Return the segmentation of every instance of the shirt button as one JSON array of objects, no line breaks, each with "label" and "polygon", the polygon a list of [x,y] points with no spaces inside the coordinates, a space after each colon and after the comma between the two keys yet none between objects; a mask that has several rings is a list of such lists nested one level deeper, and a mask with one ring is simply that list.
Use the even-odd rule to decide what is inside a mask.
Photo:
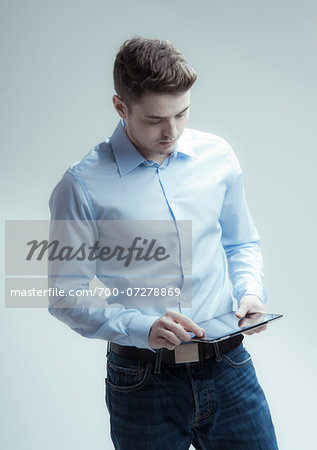
[{"label": "shirt button", "polygon": [[187,306],[191,305],[191,297],[188,295],[181,295],[180,300],[183,305],[183,306],[185,305],[189,305]]}]

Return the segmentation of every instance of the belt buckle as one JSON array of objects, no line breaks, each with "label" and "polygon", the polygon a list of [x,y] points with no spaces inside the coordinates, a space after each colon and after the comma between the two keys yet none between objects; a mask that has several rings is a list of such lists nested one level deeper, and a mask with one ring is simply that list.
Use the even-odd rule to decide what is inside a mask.
[{"label": "belt buckle", "polygon": [[199,361],[199,354],[198,343],[192,343],[190,344],[184,344],[177,346],[174,350],[175,362],[176,364],[185,363],[195,362]]}]

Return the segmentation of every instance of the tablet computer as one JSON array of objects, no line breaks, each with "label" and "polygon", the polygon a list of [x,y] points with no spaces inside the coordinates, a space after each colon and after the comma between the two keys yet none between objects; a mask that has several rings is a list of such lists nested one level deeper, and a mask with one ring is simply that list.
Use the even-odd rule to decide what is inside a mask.
[{"label": "tablet computer", "polygon": [[284,316],[282,314],[262,313],[249,313],[242,319],[238,319],[235,315],[235,311],[233,311],[198,323],[199,326],[205,330],[205,336],[201,338],[193,336],[190,342],[204,342],[209,343],[221,341],[261,326]]}]

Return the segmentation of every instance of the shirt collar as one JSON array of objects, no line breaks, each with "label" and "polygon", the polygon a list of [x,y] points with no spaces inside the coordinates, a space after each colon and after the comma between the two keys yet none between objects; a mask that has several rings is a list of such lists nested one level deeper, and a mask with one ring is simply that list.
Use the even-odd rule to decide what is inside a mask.
[{"label": "shirt collar", "polygon": [[[131,142],[125,131],[125,123],[124,119],[121,119],[110,139],[111,144],[118,168],[121,176],[124,176],[137,167],[146,161],[146,160]],[[180,153],[197,159],[197,156],[186,141],[186,130],[185,130],[178,140],[172,153],[173,159]]]},{"label": "shirt collar", "polygon": [[111,137],[111,144],[119,171],[121,176],[124,176],[131,171],[143,163],[145,159],[135,147],[130,140],[127,135],[125,131],[125,123],[122,118]]},{"label": "shirt collar", "polygon": [[196,154],[188,143],[189,139],[188,138],[188,134],[190,131],[189,129],[185,129],[180,137],[177,142],[174,150],[176,156],[179,152],[190,157],[197,159],[197,155]]}]

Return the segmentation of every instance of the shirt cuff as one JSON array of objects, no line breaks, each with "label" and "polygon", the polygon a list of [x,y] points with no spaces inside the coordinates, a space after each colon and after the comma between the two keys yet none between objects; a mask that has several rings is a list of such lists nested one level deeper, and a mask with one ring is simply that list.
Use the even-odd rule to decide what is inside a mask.
[{"label": "shirt cuff", "polygon": [[144,348],[149,349],[153,351],[153,348],[149,344],[149,332],[154,322],[159,317],[149,315],[139,314],[135,314],[130,322],[128,330],[129,336],[133,346],[140,348]]},{"label": "shirt cuff", "polygon": [[262,302],[263,304],[267,302],[267,296],[265,288],[261,285],[255,283],[249,284],[245,286],[240,290],[236,290],[234,297],[235,296],[239,305],[240,299],[246,295],[254,295],[258,297]]}]

